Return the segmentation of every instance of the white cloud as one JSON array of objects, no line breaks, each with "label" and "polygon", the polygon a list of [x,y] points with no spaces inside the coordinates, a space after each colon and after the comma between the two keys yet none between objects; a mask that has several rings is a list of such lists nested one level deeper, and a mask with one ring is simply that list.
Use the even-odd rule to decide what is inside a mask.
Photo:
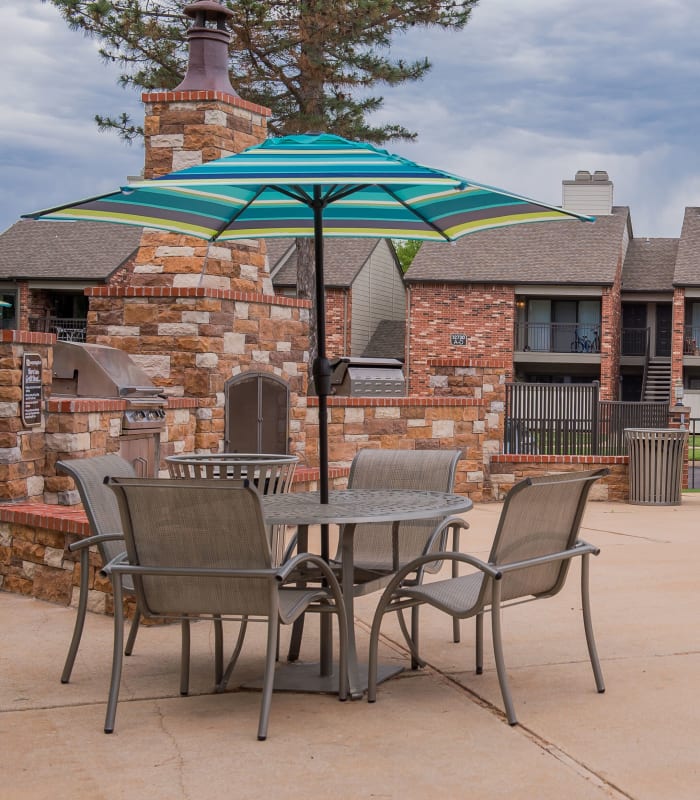
[{"label": "white cloud", "polygon": [[[636,235],[678,236],[685,206],[700,204],[700,155],[696,144],[700,118],[697,90],[700,61],[696,40],[700,24],[700,2],[691,0],[481,0],[464,31],[421,30],[396,38],[393,55],[407,59],[428,56],[435,66],[423,82],[384,89],[385,107],[376,119],[399,123],[420,133],[417,143],[389,143],[389,149],[428,164],[548,202],[561,203],[561,182],[580,169],[607,169],[615,186],[615,203],[630,206]],[[69,29],[52,6],[35,0],[0,0],[0,66],[5,77],[0,103],[3,124],[0,130],[0,230],[12,223],[20,213],[110,190],[142,168],[142,149],[123,145],[114,134],[99,134],[93,121],[94,113],[115,114],[127,109],[138,123],[143,116],[138,93],[117,87],[118,68],[101,62],[96,43]]]}]

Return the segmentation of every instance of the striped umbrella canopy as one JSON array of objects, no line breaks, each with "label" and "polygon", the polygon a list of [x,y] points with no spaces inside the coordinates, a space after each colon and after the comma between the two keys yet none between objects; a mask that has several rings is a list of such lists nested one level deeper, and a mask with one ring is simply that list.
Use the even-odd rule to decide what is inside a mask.
[{"label": "striped umbrella canopy", "polygon": [[319,399],[319,441],[321,502],[328,500],[327,396],[330,392],[330,367],[325,350],[325,325],[323,237],[383,237],[443,241],[452,241],[472,232],[514,224],[577,219],[593,219],[410,161],[371,145],[321,133],[273,138],[233,155],[171,173],[149,181],[135,182],[112,193],[23,216],[40,219],[100,221],[129,224],[186,234],[212,241],[262,237],[315,237],[316,300],[318,352],[313,369],[315,386]]}]

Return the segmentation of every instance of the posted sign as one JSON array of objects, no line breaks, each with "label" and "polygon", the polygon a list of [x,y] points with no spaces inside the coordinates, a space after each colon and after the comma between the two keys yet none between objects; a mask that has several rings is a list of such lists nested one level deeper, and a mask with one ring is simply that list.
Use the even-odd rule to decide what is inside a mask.
[{"label": "posted sign", "polygon": [[22,369],[22,407],[21,411],[22,423],[26,426],[40,425],[42,417],[42,361],[40,355],[26,352],[23,356]]}]

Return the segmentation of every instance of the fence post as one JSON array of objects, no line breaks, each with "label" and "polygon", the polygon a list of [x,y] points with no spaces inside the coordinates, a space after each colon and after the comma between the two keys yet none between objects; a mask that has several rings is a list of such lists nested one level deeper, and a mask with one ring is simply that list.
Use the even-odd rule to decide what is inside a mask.
[{"label": "fence post", "polygon": [[593,381],[591,395],[591,425],[592,429],[591,444],[591,455],[599,455],[599,397],[600,385],[599,381]]}]

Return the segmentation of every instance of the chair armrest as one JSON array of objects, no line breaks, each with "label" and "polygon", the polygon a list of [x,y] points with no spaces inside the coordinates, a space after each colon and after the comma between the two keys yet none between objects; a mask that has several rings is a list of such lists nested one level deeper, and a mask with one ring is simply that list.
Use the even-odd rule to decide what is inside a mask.
[{"label": "chair armrest", "polygon": [[521,561],[497,565],[498,570],[503,574],[531,567],[569,559],[587,554],[599,555],[600,549],[595,546],[579,540],[573,548],[563,551]]},{"label": "chair armrest", "polygon": [[395,574],[382,595],[382,599],[391,595],[411,572],[418,572],[425,564],[444,561],[464,563],[476,568],[495,580],[499,580],[503,577],[500,569],[476,557],[462,552],[446,551],[440,551],[417,558],[407,564]]},{"label": "chair armrest", "polygon": [[428,555],[430,550],[443,532],[448,528],[467,530],[469,529],[470,525],[459,516],[450,516],[441,522],[439,526],[432,533],[423,551],[423,555]]},{"label": "chair armrest", "polygon": [[107,541],[112,541],[123,540],[124,538],[122,534],[97,534],[77,541],[70,544],[68,549],[72,552],[74,552],[99,543]]}]

